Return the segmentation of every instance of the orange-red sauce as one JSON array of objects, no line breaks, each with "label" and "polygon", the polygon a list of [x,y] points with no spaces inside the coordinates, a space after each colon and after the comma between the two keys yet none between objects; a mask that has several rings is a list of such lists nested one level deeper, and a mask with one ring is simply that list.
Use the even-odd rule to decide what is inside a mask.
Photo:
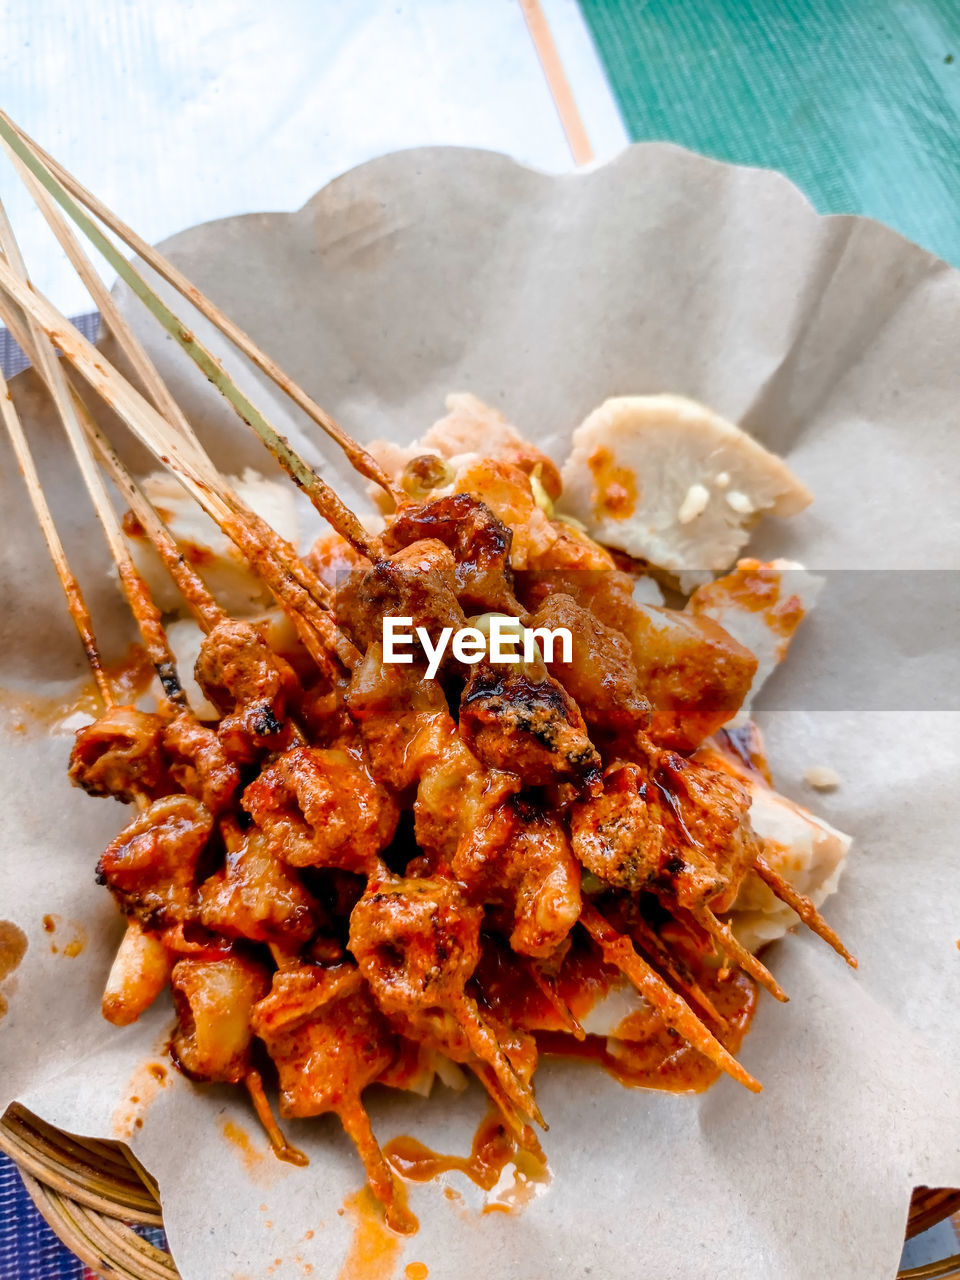
[{"label": "orange-red sauce", "polygon": [[[11,976],[18,967],[26,952],[28,944],[26,934],[13,921],[0,921],[0,983]],[[0,1020],[6,1014],[8,1007],[7,998],[0,992]]]},{"label": "orange-red sauce", "polygon": [[470,1156],[466,1157],[436,1153],[413,1137],[402,1135],[390,1140],[384,1148],[384,1155],[395,1171],[408,1181],[428,1182],[443,1173],[455,1171],[463,1173],[478,1186],[488,1191],[496,1185],[505,1167],[516,1158],[516,1145],[512,1137],[507,1134],[497,1116],[491,1113],[487,1115],[476,1131]]},{"label": "orange-red sauce", "polygon": [[132,1076],[128,1085],[129,1093],[117,1106],[112,1117],[112,1128],[114,1137],[123,1140],[128,1140],[132,1137],[134,1130],[142,1128],[144,1114],[159,1092],[168,1082],[168,1072],[166,1067],[157,1062],[147,1062],[137,1067]]},{"label": "orange-red sauce", "polygon": [[466,1157],[436,1153],[412,1136],[399,1135],[384,1146],[384,1155],[395,1171],[404,1179],[414,1182],[428,1182],[447,1172],[460,1172],[488,1193],[498,1186],[504,1173],[512,1165],[514,1169],[513,1183],[499,1191],[495,1199],[488,1201],[482,1212],[510,1212],[525,1205],[549,1179],[544,1155],[537,1144],[532,1150],[519,1146],[514,1136],[508,1132],[498,1116],[491,1112],[482,1121],[475,1134],[470,1155]]},{"label": "orange-red sauce", "polygon": [[[59,697],[44,697],[9,689],[0,689],[0,709],[6,727],[16,732],[25,732],[33,726],[47,731],[76,713],[80,713],[94,717],[103,710],[95,682],[87,680],[70,694]],[[146,652],[141,645],[135,643],[130,645],[123,657],[115,663],[105,666],[104,671],[117,703],[121,705],[134,704],[148,691],[155,674],[154,668]]]},{"label": "orange-red sauce", "polygon": [[604,446],[594,451],[588,460],[588,465],[595,482],[592,498],[592,505],[598,518],[627,519],[634,513],[638,496],[635,475],[630,469],[615,463],[612,452]]},{"label": "orange-red sauce", "polygon": [[[701,1092],[717,1079],[720,1070],[667,1027],[653,1008],[645,1005],[618,1025],[615,1036],[590,1036],[578,1041],[515,957],[503,951],[487,950],[481,959],[480,983],[494,1010],[510,1024],[533,1030],[540,1054],[590,1059],[626,1085],[679,1092]],[[607,964],[594,949],[573,948],[569,954],[554,985],[557,994],[577,1019],[582,1018],[622,978],[618,971]],[[728,1024],[725,1029],[711,1025],[711,1030],[734,1055],[738,1051],[756,1008],[756,987],[752,979],[738,970],[721,982],[716,970],[705,967],[697,975],[701,987]],[[684,939],[674,936],[673,943],[684,954]]]},{"label": "orange-red sauce", "polygon": [[354,1232],[348,1252],[338,1276],[338,1280],[391,1280],[398,1264],[403,1238],[392,1231],[385,1223],[382,1206],[378,1203],[369,1187],[365,1185],[361,1190],[348,1197],[344,1204],[344,1211],[353,1219]]},{"label": "orange-red sauce", "polygon": [[[645,1008],[630,1015],[618,1026],[616,1038],[589,1036],[581,1042],[565,1032],[542,1032],[537,1034],[537,1045],[542,1054],[576,1058],[595,1062],[626,1086],[648,1088],[676,1092],[703,1092],[719,1078],[720,1069],[667,1027],[653,1009]],[[757,987],[750,977],[738,971],[724,982],[702,983],[714,1004],[727,1023],[727,1029],[716,1034],[730,1053],[736,1054],[750,1025],[757,1003]]]},{"label": "orange-red sauce", "polygon": [[46,914],[42,920],[42,926],[45,932],[55,934],[58,928],[69,930],[69,936],[60,944],[52,942],[49,950],[54,954],[62,953],[66,958],[75,958],[84,950],[87,940],[87,932],[82,924],[66,920],[58,914]]}]

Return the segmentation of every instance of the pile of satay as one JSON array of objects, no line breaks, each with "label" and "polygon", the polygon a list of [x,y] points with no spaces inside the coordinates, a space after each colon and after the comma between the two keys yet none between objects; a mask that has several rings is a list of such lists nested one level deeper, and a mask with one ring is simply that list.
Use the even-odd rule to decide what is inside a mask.
[{"label": "pile of satay", "polygon": [[[724,729],[749,689],[756,659],[713,622],[667,611],[654,631],[634,601],[635,578],[610,552],[552,512],[560,481],[552,462],[529,444],[476,460],[455,478],[436,456],[413,457],[391,476],[211,303],[1,113],[0,136],[143,388],[124,378],[31,286],[8,224],[0,221],[0,314],[46,383],[97,514],[158,681],[154,709],[117,704],[88,613],[41,490],[25,429],[4,386],[1,411],[104,703],[101,715],[78,733],[68,769],[75,785],[132,806],[135,814],[101,855],[96,869],[127,925],[104,995],[104,1015],[117,1025],[133,1022],[169,984],[177,1016],[170,1052],[190,1079],[244,1084],[280,1156],[303,1159],[284,1139],[269,1099],[276,1088],[282,1117],[338,1114],[395,1229],[412,1227],[400,1187],[375,1138],[361,1096],[371,1083],[408,1089],[459,1070],[477,1077],[519,1148],[537,1150],[534,1076],[543,1029],[583,1041],[582,1015],[600,973],[630,982],[655,1025],[752,1090],[760,1087],[728,1051],[716,994],[736,970],[785,999],[770,971],[738,942],[725,917],[746,877],[757,876],[844,956],[844,949],[813,908],[770,865],[748,819],[750,799],[734,768],[716,767]],[[214,465],[93,268],[63,212],[69,215],[256,432],[331,528],[304,556],[243,504]],[[199,310],[326,432],[379,495],[385,518],[373,534],[288,444],[115,246],[116,234]],[[98,424],[98,405],[106,403],[226,534],[271,593],[286,625],[228,616]],[[449,647],[430,678],[422,646],[411,644],[408,662],[385,661],[383,618],[403,618],[435,641],[448,628],[489,634],[492,618],[509,618],[522,634],[566,628],[573,640],[567,653],[534,644],[508,662],[485,650],[466,663]],[[129,549],[128,530],[151,542],[204,634],[194,678],[218,717],[199,719],[187,701],[161,615]],[[130,509],[124,524],[106,479]]]}]

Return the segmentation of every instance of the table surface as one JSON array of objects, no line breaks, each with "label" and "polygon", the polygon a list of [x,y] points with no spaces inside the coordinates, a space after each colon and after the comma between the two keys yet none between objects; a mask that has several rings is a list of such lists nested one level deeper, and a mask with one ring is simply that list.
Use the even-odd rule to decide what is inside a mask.
[{"label": "table surface", "polygon": [[[346,6],[334,0],[162,0],[99,0],[95,10],[68,0],[0,0],[0,76],[5,110],[152,242],[195,223],[250,210],[296,208],[336,174],[379,153],[427,142],[495,148],[553,172],[572,168],[571,151],[517,0],[359,0]],[[880,218],[955,264],[960,264],[960,3],[948,0],[714,0],[707,6],[665,0],[540,0],[596,158],[609,158],[629,140],[664,138],[723,159],[777,168],[789,175],[822,212],[857,212]],[[34,1210],[11,1163],[0,1155],[0,1280],[72,1280],[90,1273],[61,1246]],[[90,311],[89,300],[8,168],[2,168],[0,191],[40,288],[68,315]],[[958,1247],[946,1222],[907,1246],[903,1265],[918,1265]]]}]

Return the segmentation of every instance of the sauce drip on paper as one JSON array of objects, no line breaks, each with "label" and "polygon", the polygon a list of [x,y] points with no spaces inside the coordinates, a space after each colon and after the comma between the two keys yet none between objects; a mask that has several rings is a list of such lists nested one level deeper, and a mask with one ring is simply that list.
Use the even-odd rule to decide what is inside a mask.
[{"label": "sauce drip on paper", "polygon": [[[26,952],[28,945],[26,934],[13,921],[0,921],[0,983],[10,977],[18,967]],[[7,997],[0,991],[0,1020],[6,1014],[8,1007]],[[8,989],[7,996],[12,993]]]}]

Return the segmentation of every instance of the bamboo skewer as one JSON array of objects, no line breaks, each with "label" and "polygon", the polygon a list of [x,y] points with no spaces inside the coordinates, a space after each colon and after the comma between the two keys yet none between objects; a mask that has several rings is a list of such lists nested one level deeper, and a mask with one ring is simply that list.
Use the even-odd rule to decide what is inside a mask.
[{"label": "bamboo skewer", "polygon": [[706,907],[693,909],[691,914],[703,930],[718,943],[723,952],[778,1000],[784,1003],[788,1002],[789,998],[783,989],[763,963],[745,948],[736,938],[728,924],[721,921]]},{"label": "bamboo skewer", "polygon": [[754,863],[754,870],[761,879],[780,900],[793,909],[803,923],[826,942],[853,968],[859,967],[856,958],[850,953],[834,930],[829,927],[811,900],[799,892],[782,876],[771,865],[764,856],[757,854]]},{"label": "bamboo skewer", "polygon": [[[202,449],[192,426],[103,282],[46,190],[37,180],[16,153],[10,152],[13,163],[68,258],[77,271],[108,328],[130,362],[151,401],[168,422]],[[318,602],[330,606],[330,594],[316,576],[304,573],[295,549],[290,546],[252,512],[237,501],[228,489],[224,495],[235,511],[241,511],[254,525],[253,532],[264,541],[272,541],[278,557]]]},{"label": "bamboo skewer", "polygon": [[753,1092],[759,1092],[762,1087],[708,1029],[687,1004],[638,953],[629,938],[615,930],[593,905],[585,900],[578,919],[600,948],[604,960],[620,970],[670,1026],[690,1044],[719,1068]]},{"label": "bamboo skewer", "polygon": [[226,498],[227,487],[209,458],[191,438],[184,438],[163,417],[44,296],[13,272],[8,263],[0,259],[0,289],[4,290],[61,350],[66,358],[122,419],[140,441],[179,478],[184,487],[236,545],[265,580],[294,619],[310,623],[300,634],[321,669],[331,672],[331,652],[351,664],[355,659],[351,646],[342,638],[330,613],[319,606],[294,573],[279,560],[271,545],[266,545],[255,529],[267,530],[271,544],[277,535],[235,501],[232,505]]},{"label": "bamboo skewer", "polygon": [[396,501],[398,497],[377,463],[274,364],[249,338],[164,259],[71,178],[1,111],[0,136],[11,151],[68,213],[128,285],[237,412],[241,419],[250,426],[318,510],[359,551],[372,560],[380,553],[377,541],[368,537],[357,519],[313,468],[306,463],[225,372],[221,364],[174,313],[78,205],[65,187],[84,192],[80,198],[105,222],[218,327],[241,350],[335,439],[357,471],[381,485]]},{"label": "bamboo skewer", "polygon": [[204,631],[208,632],[227,616],[216,602],[197,572],[189,565],[163,521],[120,459],[113,447],[83,406],[82,413],[85,429],[100,462],[127,503],[133,515],[144,530],[174,581],[178,589]]},{"label": "bamboo skewer", "polygon": [[215,326],[262,372],[338,444],[355,470],[375,483],[396,500],[402,500],[403,494],[395,489],[376,460],[300,387],[229,317],[225,314],[152,245],[145,241],[47,152],[5,113],[0,110],[0,135],[11,152],[15,153],[101,250],[101,238],[115,254],[116,249],[73,203],[71,196],[80,202]]},{"label": "bamboo skewer", "polygon": [[[124,593],[141,630],[148,653],[155,667],[166,698],[173,703],[183,704],[185,700],[159,614],[133,561],[101,476],[93,461],[60,365],[45,335],[28,319],[28,330],[34,341],[27,350],[43,379],[56,409],[116,565]],[[7,263],[23,282],[29,284],[24,263],[4,208],[0,201],[0,247]],[[5,314],[8,308],[0,308],[0,314]]]},{"label": "bamboo skewer", "polygon": [[29,498],[65,596],[68,609],[77,631],[104,706],[107,710],[115,705],[113,694],[104,668],[89,612],[77,580],[70,567],[60,538],[56,528],[16,409],[6,381],[0,372],[0,412],[28,493]]}]

